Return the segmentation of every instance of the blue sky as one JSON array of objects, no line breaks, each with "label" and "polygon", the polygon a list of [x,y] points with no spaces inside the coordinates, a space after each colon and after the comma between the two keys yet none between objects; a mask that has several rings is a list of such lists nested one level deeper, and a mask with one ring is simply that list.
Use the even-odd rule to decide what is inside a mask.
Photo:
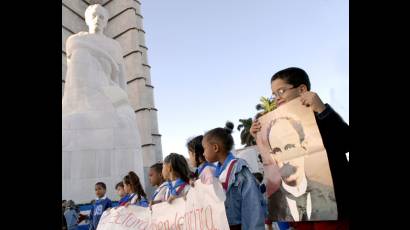
[{"label": "blue sky", "polygon": [[[259,0],[255,1],[233,0],[144,0],[142,4],[142,13],[144,17],[144,29],[146,33],[146,43],[148,47],[148,61],[152,68],[151,73],[156,107],[158,111],[159,130],[162,135],[162,147],[164,157],[172,151],[188,156],[185,145],[188,138],[201,134],[210,129],[223,126],[227,120],[234,122],[235,126],[239,124],[239,119],[253,117],[256,113],[255,107],[261,96],[270,96],[270,78],[276,71],[293,66],[303,68],[310,76],[313,91],[317,92],[324,102],[330,103],[348,123],[349,121],[349,21],[348,1],[316,0],[312,1],[294,0]],[[241,148],[239,134],[235,127],[234,137],[236,148]]]}]

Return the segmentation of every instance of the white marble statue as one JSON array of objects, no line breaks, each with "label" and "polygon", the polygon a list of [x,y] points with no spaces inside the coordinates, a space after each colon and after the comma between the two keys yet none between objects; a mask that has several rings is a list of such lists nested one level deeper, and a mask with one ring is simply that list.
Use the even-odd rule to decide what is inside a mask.
[{"label": "white marble statue", "polygon": [[98,4],[88,6],[85,13],[86,24],[90,27],[88,32],[80,32],[69,37],[66,41],[67,65],[66,81],[62,103],[63,189],[63,199],[73,199],[76,203],[88,202],[94,198],[94,186],[96,182],[101,181],[107,184],[107,195],[112,198],[116,198],[114,191],[115,184],[121,181],[123,176],[132,170],[138,174],[143,182],[143,172],[140,135],[137,126],[135,114],[128,100],[125,68],[120,43],[104,35],[103,31],[108,21],[108,11]]}]

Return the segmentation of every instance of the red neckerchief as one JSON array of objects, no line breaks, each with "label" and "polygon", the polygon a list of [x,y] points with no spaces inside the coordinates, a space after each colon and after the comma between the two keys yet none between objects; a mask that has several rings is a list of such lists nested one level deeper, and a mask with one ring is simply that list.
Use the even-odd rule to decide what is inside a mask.
[{"label": "red neckerchief", "polygon": [[232,160],[232,161],[228,169],[228,172],[227,173],[225,182],[222,183],[222,185],[225,191],[227,190],[229,182],[230,175],[233,167],[234,165],[237,161],[237,159],[236,159]]}]

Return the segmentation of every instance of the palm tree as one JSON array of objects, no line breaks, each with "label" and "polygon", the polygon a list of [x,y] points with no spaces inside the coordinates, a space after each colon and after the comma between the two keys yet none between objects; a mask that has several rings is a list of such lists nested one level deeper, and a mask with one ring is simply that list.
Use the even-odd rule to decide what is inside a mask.
[{"label": "palm tree", "polygon": [[241,123],[237,128],[239,132],[243,127],[243,129],[240,134],[241,142],[242,145],[245,145],[245,147],[251,146],[256,144],[256,142],[250,132],[250,129],[252,125],[252,118],[247,118],[249,119],[239,119],[240,124]]},{"label": "palm tree", "polygon": [[[247,119],[239,119],[240,124],[237,128],[239,132],[242,129],[240,136],[241,140],[241,144],[246,146],[247,147],[254,145],[256,145],[256,142],[253,136],[251,135],[250,130],[253,121],[251,117]],[[257,117],[259,117],[269,112],[274,110],[276,107],[276,102],[266,97],[261,97],[260,101],[261,103],[256,105],[256,109],[258,112],[256,116]]]},{"label": "palm tree", "polygon": [[276,108],[276,104],[275,101],[270,99],[266,97],[261,97],[260,101],[261,103],[256,105],[256,110],[260,112],[263,115],[274,110]]}]

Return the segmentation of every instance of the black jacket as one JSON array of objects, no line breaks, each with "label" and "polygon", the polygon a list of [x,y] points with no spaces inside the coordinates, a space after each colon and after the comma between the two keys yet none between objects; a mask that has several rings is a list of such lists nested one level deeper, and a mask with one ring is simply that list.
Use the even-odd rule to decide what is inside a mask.
[{"label": "black jacket", "polygon": [[349,164],[345,154],[350,151],[349,140],[349,127],[337,113],[326,103],[326,108],[321,114],[315,114],[316,120],[328,158],[330,169],[332,175],[335,197],[336,197],[338,213],[338,219],[347,219],[350,215],[350,175]]}]

